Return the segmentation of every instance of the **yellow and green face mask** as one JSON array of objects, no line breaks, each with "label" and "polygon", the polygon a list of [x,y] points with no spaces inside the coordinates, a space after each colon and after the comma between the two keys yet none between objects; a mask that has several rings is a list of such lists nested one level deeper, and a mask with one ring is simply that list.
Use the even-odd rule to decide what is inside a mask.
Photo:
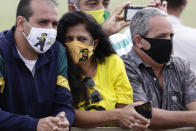
[{"label": "yellow and green face mask", "polygon": [[73,42],[66,43],[64,44],[68,47],[70,54],[70,55],[72,58],[75,64],[79,64],[79,63],[87,60],[91,58],[90,57],[93,55],[93,45],[89,45],[85,43],[78,41],[71,41]]},{"label": "yellow and green face mask", "polygon": [[90,16],[94,16],[93,17],[99,24],[103,24],[109,16],[110,14],[107,10],[103,9],[99,9],[101,10],[89,11],[85,11],[86,13],[92,15]]}]

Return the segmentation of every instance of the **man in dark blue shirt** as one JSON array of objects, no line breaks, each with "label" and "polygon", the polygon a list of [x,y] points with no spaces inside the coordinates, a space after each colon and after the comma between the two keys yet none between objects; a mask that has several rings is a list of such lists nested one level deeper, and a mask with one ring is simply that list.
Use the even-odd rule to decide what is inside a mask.
[{"label": "man in dark blue shirt", "polygon": [[[20,0],[17,10],[16,25],[12,27],[9,31],[0,32],[0,124],[0,130],[13,131],[19,130],[26,131],[50,131],[55,130],[59,131],[64,130],[69,130],[74,120],[74,114],[72,106],[72,99],[69,86],[67,79],[67,59],[64,47],[60,43],[56,42],[57,14],[56,4],[54,0]],[[40,38],[44,39],[42,45],[35,46],[40,40]]]}]

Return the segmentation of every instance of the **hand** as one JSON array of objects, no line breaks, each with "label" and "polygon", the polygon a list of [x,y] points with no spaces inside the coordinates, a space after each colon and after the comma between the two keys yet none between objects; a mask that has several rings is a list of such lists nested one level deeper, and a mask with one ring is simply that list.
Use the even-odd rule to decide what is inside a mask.
[{"label": "hand", "polygon": [[[144,117],[140,115],[140,114],[135,111],[136,112],[136,119],[137,119],[135,123],[130,125],[129,128],[130,128],[136,131],[143,131],[147,129],[150,124],[150,120],[148,119],[147,118],[147,123],[144,122],[146,121],[142,121],[137,118],[143,117],[144,119]],[[135,102],[133,103],[134,107],[144,104],[144,102],[140,101]],[[135,108],[133,109],[135,110]]]},{"label": "hand", "polygon": [[151,0],[150,5],[149,3],[148,7],[154,7],[162,10],[167,13],[167,1],[164,0],[162,3],[161,0]]},{"label": "hand", "polygon": [[122,29],[130,24],[130,22],[126,22],[124,21],[124,17],[122,16],[120,16],[126,6],[130,5],[130,2],[127,2],[117,8],[115,10],[109,17],[102,26],[102,29],[109,35],[110,35],[120,32]]},{"label": "hand", "polygon": [[150,121],[145,118],[136,112],[134,108],[135,105],[134,104],[131,104],[127,105],[127,106],[123,108],[117,109],[119,114],[118,113],[119,117],[118,115],[120,125],[123,127],[129,128],[133,130],[137,130],[138,131],[147,129],[149,125]]},{"label": "hand", "polygon": [[47,118],[43,118],[39,120],[37,127],[37,131],[55,131],[53,130],[57,129],[58,126],[54,123],[59,123],[60,122],[58,118],[54,117],[45,117]]},{"label": "hand", "polygon": [[56,117],[61,121],[58,123],[58,127],[59,126],[65,130],[63,131],[69,131],[69,122],[66,118],[65,112],[60,112]]},{"label": "hand", "polygon": [[69,131],[69,123],[65,116],[65,112],[61,112],[55,117],[48,117],[40,119],[38,123],[37,130],[38,131]]}]

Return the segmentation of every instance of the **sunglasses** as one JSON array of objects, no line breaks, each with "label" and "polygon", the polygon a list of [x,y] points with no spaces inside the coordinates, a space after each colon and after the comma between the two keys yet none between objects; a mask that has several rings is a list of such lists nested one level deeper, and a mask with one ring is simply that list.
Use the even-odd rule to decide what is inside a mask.
[{"label": "sunglasses", "polygon": [[[91,104],[92,103],[96,103],[101,101],[102,99],[101,95],[98,90],[94,89],[90,95]],[[94,80],[92,78],[88,77],[87,77],[83,79],[83,84],[84,82],[85,87],[93,89],[91,88],[94,88],[95,84]]]}]

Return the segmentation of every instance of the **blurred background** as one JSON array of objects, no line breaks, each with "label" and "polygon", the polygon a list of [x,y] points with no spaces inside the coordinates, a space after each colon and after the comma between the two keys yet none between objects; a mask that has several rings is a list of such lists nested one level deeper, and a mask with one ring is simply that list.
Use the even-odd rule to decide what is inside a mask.
[{"label": "blurred background", "polygon": [[[1,0],[0,9],[0,32],[6,29],[8,29],[15,24],[15,17],[17,5],[19,1],[20,0]],[[188,0],[188,4],[185,9],[183,13],[181,18],[183,23],[186,25],[196,28],[196,0]],[[62,15],[62,14],[68,11],[67,8],[67,0],[57,0],[59,4],[58,7],[59,19]],[[116,7],[125,2],[129,0],[110,0],[110,7],[111,11],[115,9]],[[151,1],[149,0],[131,0],[131,4],[136,5],[140,5],[145,6]]]}]

